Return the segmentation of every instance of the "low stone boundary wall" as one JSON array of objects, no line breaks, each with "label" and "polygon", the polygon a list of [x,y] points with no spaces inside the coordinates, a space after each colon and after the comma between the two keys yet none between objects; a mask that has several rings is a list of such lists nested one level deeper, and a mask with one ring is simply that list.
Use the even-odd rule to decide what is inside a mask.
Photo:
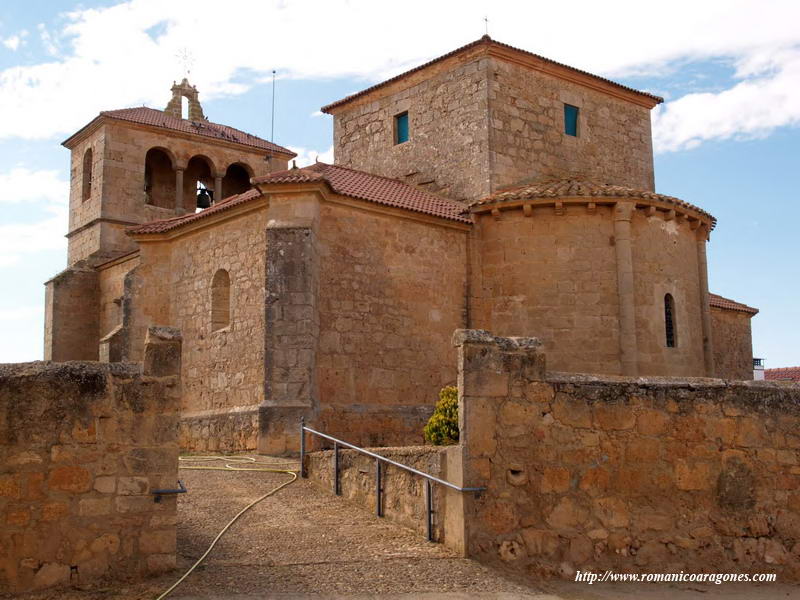
[{"label": "low stone boundary wall", "polygon": [[468,554],[483,561],[498,563],[529,574],[574,576],[575,571],[777,573],[779,580],[800,581],[800,385],[696,379],[597,377],[545,373],[545,358],[535,338],[496,338],[483,331],[458,331],[453,339],[459,350],[459,404],[465,484],[488,487],[480,497],[465,502]]},{"label": "low stone boundary wall", "polygon": [[148,333],[144,366],[136,364],[84,362],[0,364],[0,592],[17,592],[71,583],[82,583],[101,576],[123,579],[165,571],[175,567],[176,519],[176,497],[165,496],[156,504],[151,490],[177,487],[178,448],[177,437],[180,400],[180,336],[174,329],[154,328]]},{"label": "low stone boundary wall", "polygon": [[186,414],[181,415],[179,430],[179,441],[181,450],[193,452],[222,452],[229,453],[253,451],[258,447],[259,417],[259,406],[246,406],[241,407]]},{"label": "low stone boundary wall", "polygon": [[[387,447],[394,446],[416,446],[424,443],[423,428],[433,412],[433,405],[427,406],[392,405],[382,406],[358,405],[324,405],[318,408],[271,406],[261,406],[259,414],[259,435],[258,452],[272,455],[296,455],[299,451],[299,430],[301,417],[305,419],[306,425],[360,447],[375,446]],[[308,450],[317,450],[330,447],[319,439],[309,439]]]},{"label": "low stone boundary wall", "polygon": [[[412,530],[423,536],[427,534],[425,494],[425,479],[385,463],[382,467],[383,513],[385,518]],[[340,490],[343,498],[375,513],[376,503],[375,489],[376,471],[376,460],[352,450],[340,450]],[[371,451],[434,476],[447,480],[447,447],[422,446],[412,447],[372,448]],[[320,451],[306,455],[306,473],[310,480],[333,494],[333,451]],[[447,536],[446,518],[449,491],[438,485],[433,485],[434,524],[434,540],[444,542]]]}]

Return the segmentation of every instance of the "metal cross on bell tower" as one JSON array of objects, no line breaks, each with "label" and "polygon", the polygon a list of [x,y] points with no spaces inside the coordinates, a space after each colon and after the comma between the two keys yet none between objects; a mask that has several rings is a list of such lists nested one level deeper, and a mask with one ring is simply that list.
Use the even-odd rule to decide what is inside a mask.
[{"label": "metal cross on bell tower", "polygon": [[182,47],[175,55],[183,69],[184,74],[184,78],[188,79],[190,75],[192,67],[194,63],[194,57],[191,51],[186,47]]}]

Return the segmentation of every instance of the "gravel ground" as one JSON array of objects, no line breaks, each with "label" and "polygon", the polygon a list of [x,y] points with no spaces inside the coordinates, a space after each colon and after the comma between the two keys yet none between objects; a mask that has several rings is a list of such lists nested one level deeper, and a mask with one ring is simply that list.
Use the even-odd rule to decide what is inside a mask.
[{"label": "gravel ground", "polygon": [[[373,598],[435,600],[459,600],[464,598],[559,600],[610,600],[618,598],[709,600],[723,597],[727,600],[800,598],[800,588],[779,585],[744,587],[729,585],[682,589],[666,585],[605,587],[555,582],[530,585],[469,560],[459,558],[442,545],[429,543],[411,532],[373,516],[369,511],[352,505],[300,479],[248,511],[221,540],[206,561],[168,597],[172,600],[210,599],[230,600],[334,598],[357,600]],[[221,528],[247,504],[286,480],[286,474],[183,470],[181,476],[190,492],[179,497],[178,571],[140,584],[127,586],[96,584],[88,588],[18,596],[18,600],[152,600],[170,586],[204,551]]]}]

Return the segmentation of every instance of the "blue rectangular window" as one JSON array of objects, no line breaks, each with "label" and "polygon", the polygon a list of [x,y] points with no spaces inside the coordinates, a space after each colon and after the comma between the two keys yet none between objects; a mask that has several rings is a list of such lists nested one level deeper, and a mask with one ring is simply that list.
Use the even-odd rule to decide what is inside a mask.
[{"label": "blue rectangular window", "polygon": [[578,118],[579,108],[568,104],[564,104],[564,133],[568,135],[577,137],[578,133]]},{"label": "blue rectangular window", "polygon": [[409,130],[408,111],[395,116],[395,144],[407,142],[409,138]]}]

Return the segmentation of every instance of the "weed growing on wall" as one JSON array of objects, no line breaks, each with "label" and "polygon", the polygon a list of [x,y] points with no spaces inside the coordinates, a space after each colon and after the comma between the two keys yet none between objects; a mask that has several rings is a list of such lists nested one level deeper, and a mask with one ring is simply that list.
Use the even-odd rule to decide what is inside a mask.
[{"label": "weed growing on wall", "polygon": [[435,445],[448,445],[457,443],[459,439],[458,418],[458,389],[454,386],[446,386],[439,391],[439,398],[433,414],[424,428],[424,437],[426,441]]}]

